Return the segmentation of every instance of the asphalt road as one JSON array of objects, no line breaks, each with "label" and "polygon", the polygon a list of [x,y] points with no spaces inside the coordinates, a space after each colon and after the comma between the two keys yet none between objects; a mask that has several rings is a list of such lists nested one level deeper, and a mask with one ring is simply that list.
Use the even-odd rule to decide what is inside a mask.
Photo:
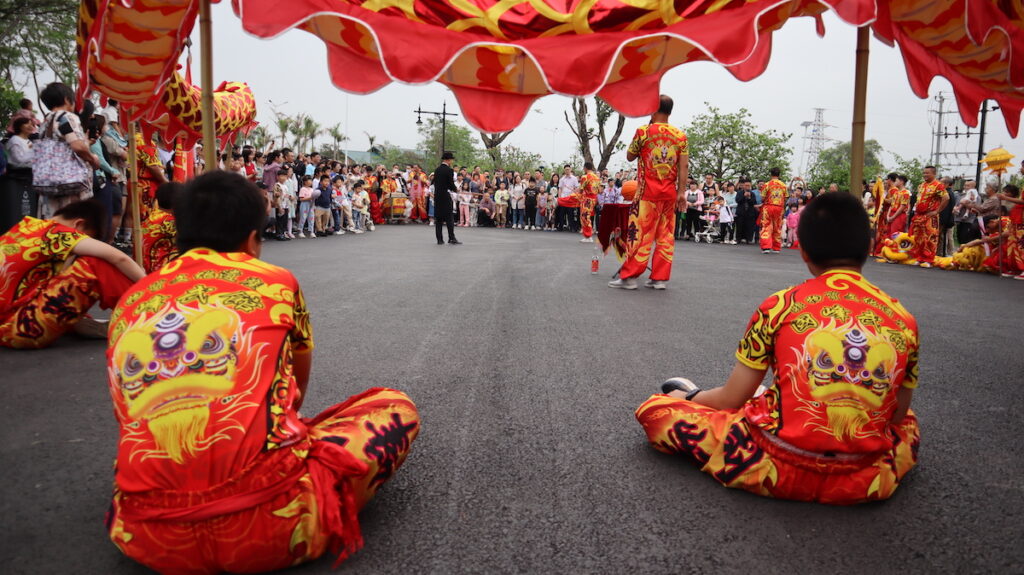
[{"label": "asphalt road", "polygon": [[[921,463],[889,502],[844,508],[776,501],[722,488],[683,459],[662,455],[649,448],[632,412],[667,376],[686,375],[706,386],[722,382],[733,364],[732,353],[753,309],[767,295],[808,277],[796,251],[768,257],[748,246],[681,245],[669,290],[625,292],[604,287],[616,263],[607,257],[600,275],[589,274],[591,247],[569,234],[460,228],[463,246],[437,246],[425,226],[381,227],[373,234],[266,244],[264,258],[295,271],[313,312],[316,347],[306,415],[373,385],[405,390],[422,410],[423,430],[406,464],[362,514],[366,547],[343,565],[342,573],[784,573],[1024,573],[1024,451],[1022,447],[1024,283],[974,274],[869,263],[867,277],[903,301],[919,321],[922,339],[921,384],[914,402],[922,427]],[[104,345],[67,336],[51,349],[37,352],[0,351],[3,425],[0,569],[7,573],[142,574],[148,571],[123,558],[107,538],[102,523],[110,494],[116,430],[105,382]],[[331,560],[323,559],[289,573],[329,573]]]}]

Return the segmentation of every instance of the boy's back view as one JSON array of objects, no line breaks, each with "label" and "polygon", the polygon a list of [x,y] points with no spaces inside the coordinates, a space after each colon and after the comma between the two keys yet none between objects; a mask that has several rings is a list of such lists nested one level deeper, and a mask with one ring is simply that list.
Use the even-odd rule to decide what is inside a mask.
[{"label": "boy's back view", "polygon": [[[704,392],[686,379],[671,379],[661,387],[667,395],[653,395],[636,413],[653,446],[664,453],[688,453],[722,484],[773,497],[836,504],[849,504],[890,497],[902,477],[916,464],[919,436],[916,418],[908,411],[913,390],[917,384],[918,339],[915,319],[894,299],[866,280],[859,271],[867,257],[871,234],[866,213],[858,200],[846,194],[829,194],[818,197],[802,212],[798,232],[802,255],[814,278],[768,297],[756,310],[736,353],[737,363],[726,385]],[[769,367],[774,379],[765,394],[753,397]]]}]

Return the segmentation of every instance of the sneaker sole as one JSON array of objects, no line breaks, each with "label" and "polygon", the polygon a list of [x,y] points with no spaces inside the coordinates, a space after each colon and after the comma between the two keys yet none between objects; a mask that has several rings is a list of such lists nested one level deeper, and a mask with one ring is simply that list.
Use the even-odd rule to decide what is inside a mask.
[{"label": "sneaker sole", "polygon": [[608,284],[608,287],[615,289],[634,290],[638,289],[636,285],[629,286],[631,285],[616,285]]}]

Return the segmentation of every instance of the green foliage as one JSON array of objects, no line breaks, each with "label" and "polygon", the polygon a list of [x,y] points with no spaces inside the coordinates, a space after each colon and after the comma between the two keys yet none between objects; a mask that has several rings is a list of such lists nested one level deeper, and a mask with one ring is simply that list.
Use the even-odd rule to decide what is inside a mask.
[{"label": "green foliage", "polygon": [[[811,167],[807,179],[808,183],[814,190],[823,187],[827,188],[831,184],[837,184],[840,190],[849,192],[849,185],[851,166],[851,153],[852,147],[850,142],[843,142],[822,151],[816,161]],[[871,181],[877,176],[883,176],[887,173],[881,161],[882,147],[876,140],[866,140],[865,145],[865,155],[864,178]]]},{"label": "green foliage", "polygon": [[924,166],[929,165],[929,160],[920,158],[906,158],[894,153],[894,160],[893,165],[886,171],[896,173],[907,177],[908,181],[907,185],[908,189],[915,189],[916,185],[923,182],[923,170]]},{"label": "green foliage", "polygon": [[[446,125],[445,142],[445,149],[452,151],[455,156],[455,164],[461,166],[485,165],[489,160],[489,156],[476,146],[477,133],[469,128],[454,121],[448,121]],[[425,155],[422,165],[435,165],[439,162],[442,151],[441,146],[441,121],[437,118],[427,118],[419,127],[420,141],[417,148],[424,151]]]},{"label": "green foliage", "polygon": [[3,22],[4,41],[0,47],[0,75],[12,84],[15,77],[26,76],[30,78],[37,91],[50,81],[58,80],[74,88],[77,84],[76,33],[79,1],[75,0],[0,0],[0,22]]},{"label": "green foliage", "polygon": [[695,117],[687,131],[690,155],[690,177],[698,178],[706,174],[714,174],[718,180],[733,179],[744,176],[754,179],[767,179],[770,168],[781,167],[784,176],[789,172],[791,151],[787,145],[792,135],[771,130],[761,131],[751,122],[749,111],[743,108],[734,113],[723,113],[717,108],[705,102],[708,111]]},{"label": "green foliage", "polygon": [[20,109],[19,102],[24,96],[21,92],[15,89],[8,80],[4,78],[0,78],[0,125],[5,126],[7,125],[12,115]]}]

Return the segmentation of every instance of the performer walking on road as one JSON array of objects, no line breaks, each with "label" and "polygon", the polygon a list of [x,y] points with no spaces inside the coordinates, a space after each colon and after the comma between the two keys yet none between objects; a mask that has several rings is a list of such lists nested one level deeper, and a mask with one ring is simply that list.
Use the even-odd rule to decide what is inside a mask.
[{"label": "performer walking on road", "polygon": [[650,123],[638,129],[627,151],[627,160],[632,161],[638,159],[638,188],[631,207],[629,222],[626,233],[627,259],[620,271],[620,278],[609,283],[609,287],[632,290],[637,288],[636,278],[644,272],[654,251],[651,276],[645,285],[654,289],[664,289],[670,278],[674,249],[675,211],[686,211],[685,183],[688,179],[688,147],[686,135],[682,130],[668,124],[674,100],[662,94],[658,110],[651,118]]},{"label": "performer walking on road", "polygon": [[454,237],[454,217],[451,193],[459,192],[454,182],[454,172],[451,166],[455,155],[450,151],[445,151],[442,156],[442,162],[435,171],[433,179],[434,185],[435,225],[437,244],[444,245],[442,226],[447,224],[448,243],[454,245],[462,244]]},{"label": "performer walking on road", "polygon": [[760,215],[760,246],[763,253],[780,253],[782,242],[782,226],[784,205],[788,194],[788,187],[779,178],[781,171],[777,166],[770,169],[771,180],[765,184],[762,196],[762,205]]}]

